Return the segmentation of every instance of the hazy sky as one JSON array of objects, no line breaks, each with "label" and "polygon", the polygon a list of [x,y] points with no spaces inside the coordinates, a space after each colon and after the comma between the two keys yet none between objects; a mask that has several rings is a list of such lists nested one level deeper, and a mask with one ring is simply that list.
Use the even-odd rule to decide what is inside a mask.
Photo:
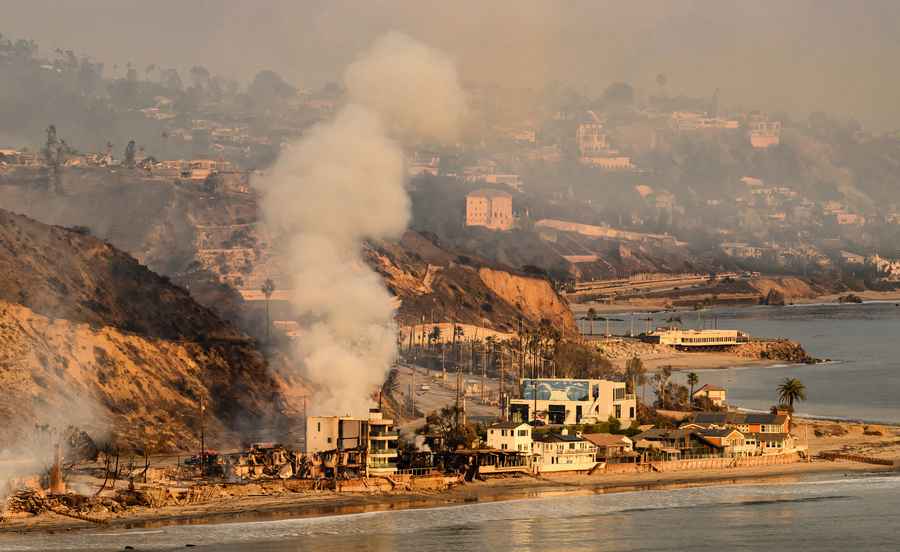
[{"label": "hazy sky", "polygon": [[259,69],[271,67],[299,86],[316,86],[339,75],[342,68],[379,33],[395,28],[440,48],[456,58],[464,78],[538,88],[557,80],[594,95],[611,82],[623,80],[652,93],[656,73],[668,74],[670,93],[709,96],[719,87],[722,104],[786,111],[801,116],[818,109],[857,119],[875,130],[900,129],[900,78],[895,70],[900,53],[900,1],[894,0],[667,0],[630,3],[597,0],[543,1],[519,0],[257,0],[81,0],[70,2],[43,0],[0,0],[0,33],[36,39],[46,51],[67,46],[111,64],[133,61],[140,69],[150,63],[180,67],[202,64],[211,70],[246,81]]}]

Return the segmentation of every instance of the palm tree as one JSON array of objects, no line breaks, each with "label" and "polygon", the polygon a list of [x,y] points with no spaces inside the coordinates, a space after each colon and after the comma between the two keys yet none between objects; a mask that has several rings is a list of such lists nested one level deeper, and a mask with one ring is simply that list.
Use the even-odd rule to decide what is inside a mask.
[{"label": "palm tree", "polygon": [[266,300],[266,341],[269,342],[270,338],[270,325],[271,327],[269,305],[271,296],[275,290],[275,285],[274,281],[267,278],[261,287],[261,291],[264,295]]},{"label": "palm tree", "polygon": [[434,344],[440,342],[442,332],[440,326],[434,324],[429,335],[429,339],[433,345]]},{"label": "palm tree", "polygon": [[785,378],[777,388],[779,400],[781,404],[786,404],[792,413],[795,401],[802,401],[806,400],[806,389],[804,384],[797,378]]},{"label": "palm tree", "polygon": [[693,398],[695,385],[699,382],[699,376],[694,372],[690,372],[687,376],[687,383],[689,384],[690,388],[689,404],[692,406],[693,404]]},{"label": "palm tree", "polygon": [[593,337],[593,323],[597,316],[596,310],[592,307],[587,310],[586,318],[590,321],[589,322],[590,333]]},{"label": "palm tree", "polygon": [[385,395],[389,396],[393,396],[399,391],[400,385],[399,378],[398,380],[399,373],[398,369],[392,368],[388,374],[379,391],[378,406],[379,410],[382,410],[383,406],[383,402]]}]

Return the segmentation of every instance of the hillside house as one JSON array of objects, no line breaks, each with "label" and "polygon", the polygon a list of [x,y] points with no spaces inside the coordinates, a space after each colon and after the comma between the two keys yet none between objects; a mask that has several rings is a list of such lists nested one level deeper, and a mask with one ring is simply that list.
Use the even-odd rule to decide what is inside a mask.
[{"label": "hillside house", "polygon": [[512,228],[514,220],[512,210],[512,197],[509,193],[499,190],[484,189],[471,192],[466,196],[466,226],[480,226],[495,230],[508,230]]}]

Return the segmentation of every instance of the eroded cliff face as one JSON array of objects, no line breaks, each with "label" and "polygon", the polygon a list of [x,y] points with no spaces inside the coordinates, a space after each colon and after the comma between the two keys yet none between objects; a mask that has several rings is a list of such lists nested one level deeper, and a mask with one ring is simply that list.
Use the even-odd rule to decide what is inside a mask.
[{"label": "eroded cliff face", "polygon": [[505,333],[515,333],[520,316],[526,327],[537,327],[543,318],[550,320],[567,336],[575,335],[576,327],[571,312],[547,280],[517,274],[485,260],[455,254],[443,248],[432,239],[410,230],[397,242],[378,242],[367,247],[365,257],[368,264],[381,275],[387,288],[397,297],[398,319],[401,325],[449,322],[471,325]]},{"label": "eroded cliff face", "polygon": [[128,255],[95,238],[67,229],[49,226],[0,210],[0,371],[0,421],[0,450],[7,441],[19,439],[37,424],[86,426],[95,437],[107,434],[123,447],[140,448],[150,444],[155,450],[196,449],[201,398],[206,408],[206,423],[212,443],[221,446],[237,443],[237,432],[276,428],[285,423],[283,384],[270,370],[254,341],[209,310],[197,304],[186,291],[148,270]]},{"label": "eroded cliff face", "polygon": [[52,320],[20,305],[0,301],[0,386],[4,391],[0,400],[0,418],[6,421],[0,428],[0,444],[22,438],[35,423],[61,427],[76,424],[96,438],[110,436],[121,445],[140,448],[146,444],[159,451],[195,449],[199,435],[199,407],[201,399],[206,407],[205,421],[209,442],[218,446],[239,441],[236,430],[271,426],[277,419],[278,388],[267,375],[261,355],[242,346],[230,345],[202,346],[195,343],[153,339],[126,333],[109,326],[98,328],[61,319]]},{"label": "eroded cliff face", "polygon": [[821,292],[821,290],[814,289],[808,282],[796,277],[762,277],[751,279],[750,284],[753,288],[757,289],[762,297],[766,297],[773,290],[782,295],[786,301],[802,298],[812,298],[818,296]]},{"label": "eroded cliff face", "polygon": [[481,267],[478,272],[480,278],[489,289],[522,312],[523,315],[533,321],[548,319],[565,334],[577,334],[577,328],[571,311],[547,280],[519,275],[509,272],[485,267]]}]

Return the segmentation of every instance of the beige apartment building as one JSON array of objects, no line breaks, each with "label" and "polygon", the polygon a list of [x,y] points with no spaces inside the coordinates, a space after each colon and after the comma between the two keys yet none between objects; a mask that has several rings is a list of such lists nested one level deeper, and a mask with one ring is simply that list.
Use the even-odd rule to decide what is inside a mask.
[{"label": "beige apartment building", "polygon": [[512,196],[507,192],[489,189],[480,189],[468,194],[466,200],[466,226],[481,226],[496,230],[509,230],[513,225],[512,202]]}]

